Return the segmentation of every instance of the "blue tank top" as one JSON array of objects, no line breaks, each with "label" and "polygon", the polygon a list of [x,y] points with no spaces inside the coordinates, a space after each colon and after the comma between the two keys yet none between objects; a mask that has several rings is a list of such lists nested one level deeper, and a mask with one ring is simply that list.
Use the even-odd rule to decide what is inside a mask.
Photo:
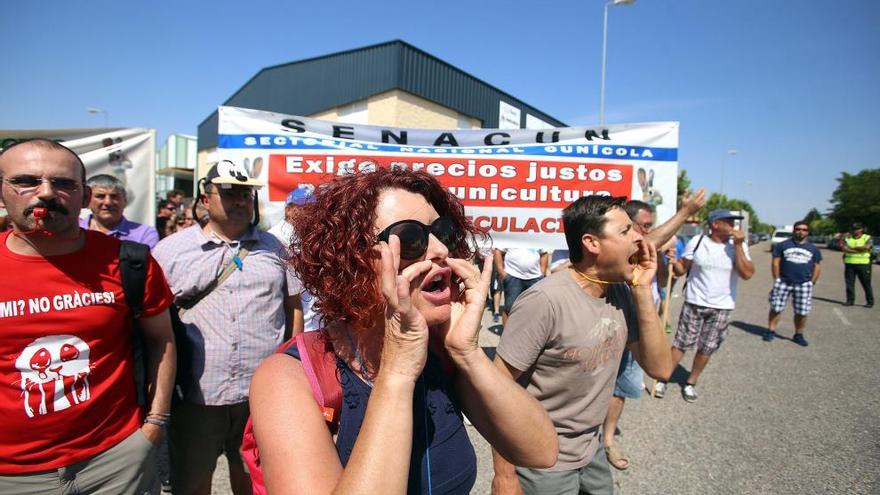
[{"label": "blue tank top", "polygon": [[[444,373],[439,358],[429,352],[425,368],[415,387],[413,402],[413,434],[407,494],[428,494],[428,478],[426,456],[426,439],[430,445],[430,474],[432,494],[468,494],[475,483],[477,470],[475,453],[464,426],[459,408],[451,398],[452,383],[449,377]],[[337,358],[337,368],[342,388],[343,401],[336,446],[341,463],[344,467],[350,458],[356,439],[364,419],[368,400],[372,389],[358,377],[341,359]],[[284,352],[299,360],[298,349],[293,345]]]}]

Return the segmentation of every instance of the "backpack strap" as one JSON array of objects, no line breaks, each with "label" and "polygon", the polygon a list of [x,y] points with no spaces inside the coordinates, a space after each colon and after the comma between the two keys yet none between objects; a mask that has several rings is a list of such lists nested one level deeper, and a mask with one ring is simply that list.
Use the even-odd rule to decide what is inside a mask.
[{"label": "backpack strap", "polygon": [[323,332],[316,331],[301,333],[294,337],[302,364],[314,396],[321,410],[328,427],[333,434],[337,433],[342,402],[342,389],[337,374],[337,366],[336,357]]},{"label": "backpack strap", "polygon": [[[684,294],[689,278],[690,273],[693,266],[693,259],[690,265],[689,265],[685,275],[685,281],[682,286],[681,291],[682,295]],[[693,256],[695,257],[698,249],[703,240],[704,236],[705,235],[701,234],[698,240],[693,252]]]},{"label": "backpack strap", "polygon": [[[133,322],[132,329],[138,329],[137,321],[143,313],[143,302],[145,291],[149,246],[128,240],[122,240],[118,251],[120,276],[124,297],[130,309]],[[132,349],[136,395],[138,406],[146,406],[148,394],[146,372],[146,349],[142,335],[139,331],[135,331],[132,340]]]},{"label": "backpack strap", "polygon": [[119,260],[120,274],[124,296],[134,319],[138,319],[142,315],[147,273],[147,261],[149,253],[149,246],[129,240],[122,240],[119,250]]}]

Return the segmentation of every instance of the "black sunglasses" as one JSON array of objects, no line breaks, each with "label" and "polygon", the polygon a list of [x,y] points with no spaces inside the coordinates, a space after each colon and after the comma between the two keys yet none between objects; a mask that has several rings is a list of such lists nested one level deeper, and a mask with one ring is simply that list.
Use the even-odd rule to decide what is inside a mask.
[{"label": "black sunglasses", "polygon": [[429,234],[432,234],[451,251],[457,248],[461,239],[461,233],[451,217],[441,216],[430,225],[426,225],[416,220],[403,220],[390,225],[377,235],[377,242],[388,242],[392,234],[400,238],[400,258],[406,260],[417,260],[425,254],[428,246]]}]

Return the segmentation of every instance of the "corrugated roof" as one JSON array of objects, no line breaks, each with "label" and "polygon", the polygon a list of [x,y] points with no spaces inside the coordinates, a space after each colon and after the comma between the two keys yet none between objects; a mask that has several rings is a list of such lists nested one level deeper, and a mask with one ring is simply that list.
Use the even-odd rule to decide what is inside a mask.
[{"label": "corrugated roof", "polygon": [[[499,102],[503,101],[521,110],[522,124],[527,113],[555,126],[566,126],[562,122],[460,69],[401,40],[387,42],[264,68],[249,80],[223,104],[228,105],[298,115],[309,115],[360,100],[394,89],[399,89],[481,120],[486,128],[498,127]],[[217,147],[217,113],[215,109],[198,127],[198,149]]]}]

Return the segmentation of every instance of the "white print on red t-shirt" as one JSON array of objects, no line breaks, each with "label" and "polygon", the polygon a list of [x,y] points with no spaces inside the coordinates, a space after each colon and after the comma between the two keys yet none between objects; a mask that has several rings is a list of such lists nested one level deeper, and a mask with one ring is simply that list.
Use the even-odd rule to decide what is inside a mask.
[{"label": "white print on red t-shirt", "polygon": [[21,373],[21,386],[23,393],[24,409],[28,417],[33,418],[35,414],[35,405],[39,416],[63,410],[91,399],[88,377],[92,366],[90,360],[90,348],[84,341],[74,335],[54,335],[36,339],[25,348],[15,361],[15,366]]}]

